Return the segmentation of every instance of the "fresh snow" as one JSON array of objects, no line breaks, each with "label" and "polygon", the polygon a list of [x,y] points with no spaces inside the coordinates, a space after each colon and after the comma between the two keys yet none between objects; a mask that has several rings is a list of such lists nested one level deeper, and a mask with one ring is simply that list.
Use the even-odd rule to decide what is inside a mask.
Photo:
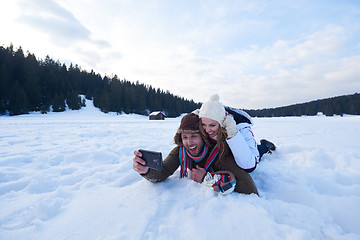
[{"label": "fresh snow", "polygon": [[232,194],[224,196],[218,195],[210,188],[187,179],[179,179],[178,171],[165,182],[155,184],[147,181],[132,169],[133,151],[138,148],[161,151],[165,157],[174,146],[173,137],[181,118],[168,118],[162,121],[149,121],[147,116],[104,114],[87,101],[87,106],[78,111],[42,114],[38,113],[11,117],[5,116],[0,117],[0,239],[45,239],[83,240],[96,239],[264,239],[337,239],[360,239],[360,116],[255,118],[253,130],[258,141],[263,138],[273,141],[278,148],[272,155],[265,155],[255,171],[251,174],[259,190],[260,198],[254,195]]}]

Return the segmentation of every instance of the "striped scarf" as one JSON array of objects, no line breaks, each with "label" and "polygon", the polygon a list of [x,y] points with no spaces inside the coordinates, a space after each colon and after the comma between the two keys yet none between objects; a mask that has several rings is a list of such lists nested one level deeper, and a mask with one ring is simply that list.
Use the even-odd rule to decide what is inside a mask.
[{"label": "striped scarf", "polygon": [[[192,169],[192,161],[197,162],[201,162],[207,155],[209,149],[208,146],[204,145],[204,147],[203,152],[199,155],[201,156],[195,157],[191,156],[185,148],[184,146],[179,147],[179,152],[180,168],[181,166],[180,173],[180,178],[184,178],[187,177],[187,169]],[[204,165],[205,170],[209,170],[208,169],[218,154],[219,152],[216,146],[211,152],[205,163],[205,167]]]}]

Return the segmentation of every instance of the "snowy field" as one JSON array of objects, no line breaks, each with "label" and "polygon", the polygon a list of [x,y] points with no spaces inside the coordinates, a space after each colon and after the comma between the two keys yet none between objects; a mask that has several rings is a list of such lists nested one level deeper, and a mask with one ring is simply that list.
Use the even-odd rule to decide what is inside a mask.
[{"label": "snowy field", "polygon": [[264,137],[276,143],[277,151],[271,155],[265,155],[257,169],[251,174],[259,190],[260,196],[236,194],[218,196],[209,188],[186,179],[179,180],[177,172],[164,183],[153,184],[145,180],[132,169],[133,150],[141,148],[161,151],[165,157],[173,147],[173,136],[179,124],[180,118],[170,119],[163,121],[148,121],[146,116],[104,114],[91,106],[77,111],[70,111],[62,113],[34,114],[12,117],[0,116],[0,240],[39,239],[87,240],[98,239],[250,239],[303,239],[360,239],[360,116],[330,117],[319,116],[313,117],[264,118],[254,119],[255,124],[253,128],[257,141]]}]

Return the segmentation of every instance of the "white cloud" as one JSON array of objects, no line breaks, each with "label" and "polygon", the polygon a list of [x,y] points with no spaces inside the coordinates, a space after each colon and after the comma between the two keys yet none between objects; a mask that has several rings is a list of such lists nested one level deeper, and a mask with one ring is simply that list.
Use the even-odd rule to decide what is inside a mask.
[{"label": "white cloud", "polygon": [[22,12],[18,18],[18,21],[23,24],[29,26],[35,30],[46,33],[50,36],[51,40],[55,42],[63,42],[68,44],[72,41],[76,41],[80,39],[88,39],[91,33],[74,17],[72,13],[66,10],[59,5],[55,2],[51,0],[36,0],[34,1],[22,1],[20,5]]},{"label": "white cloud", "polygon": [[21,1],[17,6],[10,0],[8,6],[11,11],[0,11],[10,23],[1,25],[4,30],[3,44],[7,45],[11,42],[33,53],[38,57],[44,57],[48,54],[53,58],[68,63],[75,63],[85,69],[109,75],[114,74],[131,81],[140,81],[196,101],[206,101],[211,93],[218,92],[224,104],[244,108],[258,108],[279,106],[342,94],[360,91],[360,87],[355,79],[360,75],[355,66],[360,54],[358,30],[359,24],[347,24],[360,22],[359,15],[349,9],[360,9],[355,3],[351,6],[326,3],[326,11],[319,12],[324,3],[319,2],[310,6],[307,0],[303,0],[299,3],[291,3],[259,1],[232,1],[224,3],[217,1],[145,1],[141,0],[129,1],[106,0],[106,1],[37,0],[35,1]]},{"label": "white cloud", "polygon": [[[360,74],[359,62],[360,64],[360,55],[355,56],[347,57],[346,57],[342,59],[341,60],[337,65],[338,66],[332,70],[334,71],[330,71],[324,74],[324,78],[328,81],[332,83],[338,83],[340,88],[345,86],[341,86],[341,82],[345,81],[349,83],[350,84],[355,84],[354,87],[358,86],[359,88],[360,82],[359,84],[360,80],[359,78]],[[360,90],[357,88],[353,88],[358,90]]]},{"label": "white cloud", "polygon": [[[260,105],[274,107],[308,101],[322,97],[329,97],[329,94],[348,94],[360,89],[360,84],[353,79],[360,76],[358,70],[350,70],[351,66],[358,63],[358,57],[347,59],[338,58],[338,54],[344,53],[342,48],[346,43],[347,38],[344,34],[344,30],[340,27],[335,26],[318,32],[309,34],[300,39],[290,41],[278,40],[273,45],[262,48],[255,46],[236,53],[224,56],[220,59],[212,59],[213,63],[209,69],[207,82],[214,83],[202,88],[209,92],[218,92],[222,97],[224,103],[230,104],[236,102],[238,107],[252,108]],[[329,85],[329,75],[337,81]],[[354,78],[345,78],[348,74]]]}]

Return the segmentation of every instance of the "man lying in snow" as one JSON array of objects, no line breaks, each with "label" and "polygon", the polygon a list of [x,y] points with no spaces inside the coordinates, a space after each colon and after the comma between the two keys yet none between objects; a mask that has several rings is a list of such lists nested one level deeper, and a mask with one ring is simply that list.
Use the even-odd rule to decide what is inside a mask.
[{"label": "man lying in snow", "polygon": [[199,130],[199,118],[194,112],[186,115],[182,118],[181,123],[173,140],[177,146],[171,151],[164,161],[162,170],[155,170],[148,167],[144,166],[146,162],[141,158],[142,154],[138,151],[134,151],[133,166],[134,170],[151,182],[160,182],[165,180],[171,175],[180,167],[180,178],[188,177],[199,183],[203,182],[207,185],[212,187],[216,192],[223,193],[229,193],[233,191],[240,193],[250,194],[254,193],[258,195],[258,191],[254,182],[250,175],[238,166],[232,156],[226,157],[222,159],[218,159],[218,150],[215,144],[209,142],[205,142]]}]

